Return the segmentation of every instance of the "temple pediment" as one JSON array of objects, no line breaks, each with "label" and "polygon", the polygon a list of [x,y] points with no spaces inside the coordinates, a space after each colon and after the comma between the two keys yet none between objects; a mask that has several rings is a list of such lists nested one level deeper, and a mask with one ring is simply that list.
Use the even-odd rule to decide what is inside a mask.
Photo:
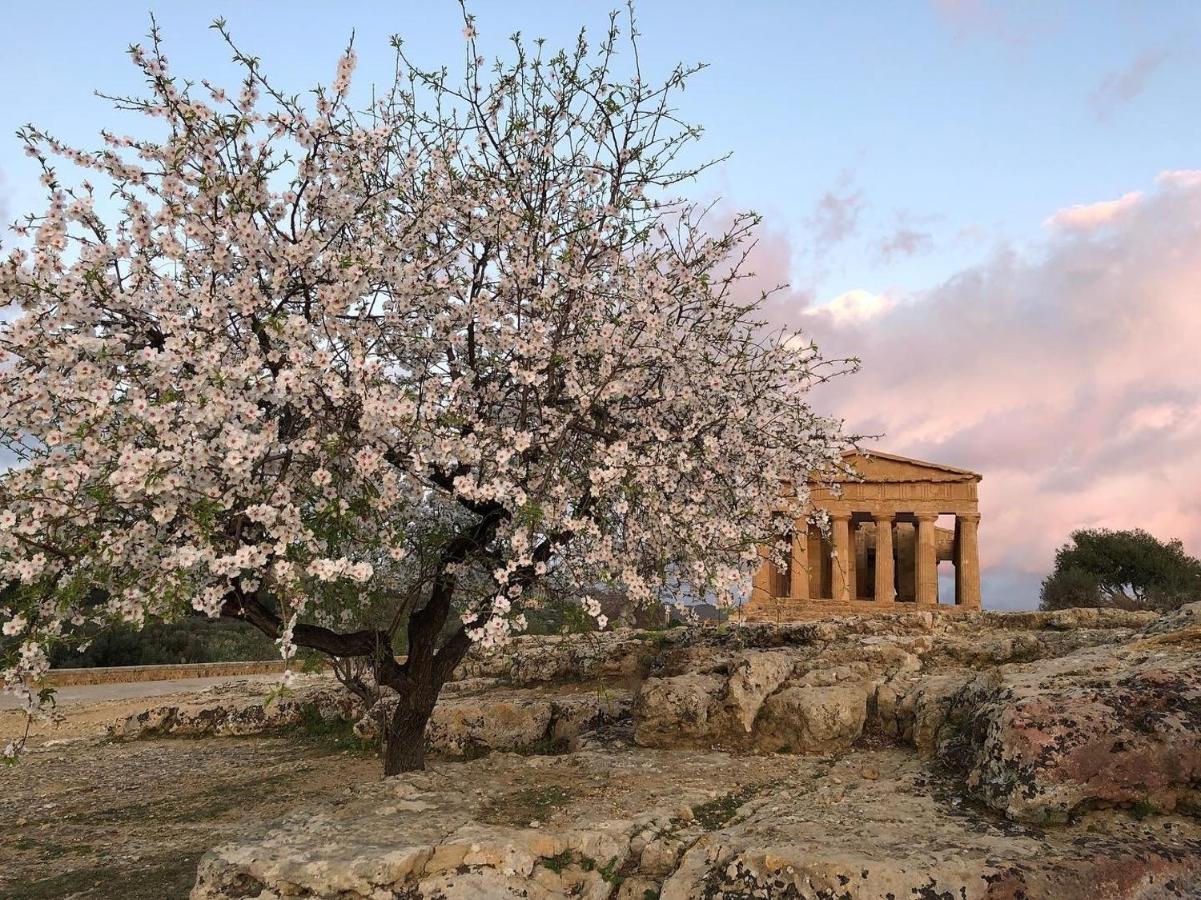
[{"label": "temple pediment", "polygon": [[844,454],[844,458],[865,481],[874,483],[911,482],[979,482],[983,476],[977,473],[936,463],[928,462],[875,451],[868,453],[854,451]]}]

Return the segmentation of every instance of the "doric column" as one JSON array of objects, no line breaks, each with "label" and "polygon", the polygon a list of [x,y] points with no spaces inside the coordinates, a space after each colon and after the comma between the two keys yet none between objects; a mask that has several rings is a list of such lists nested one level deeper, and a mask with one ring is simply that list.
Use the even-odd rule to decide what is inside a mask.
[{"label": "doric column", "polygon": [[893,544],[893,527],[892,514],[874,514],[875,530],[875,564],[874,597],[878,603],[893,603],[895,599],[895,578]]},{"label": "doric column", "polygon": [[938,515],[922,513],[917,515],[916,554],[916,604],[930,606],[937,605],[937,568],[935,534],[935,523]]},{"label": "doric column", "polygon": [[852,517],[851,526],[851,539],[854,551],[855,562],[851,587],[852,599],[858,599],[871,594],[870,582],[873,576],[868,567],[868,536],[866,530],[859,526]]},{"label": "doric column", "polygon": [[808,600],[810,596],[809,549],[808,519],[801,518],[795,521],[792,538],[790,573],[790,598]]},{"label": "doric column", "polygon": [[849,600],[857,599],[857,541],[856,537],[857,528],[853,516],[848,522],[848,551],[846,561],[847,595]]},{"label": "doric column", "polygon": [[815,599],[826,597],[823,591],[822,576],[825,559],[823,555],[823,545],[821,531],[813,527],[808,534],[808,558],[810,566],[809,581],[809,597]]},{"label": "doric column", "polygon": [[773,589],[776,578],[776,567],[771,558],[771,548],[767,545],[759,545],[760,565],[753,577],[751,603],[764,603],[774,598]]},{"label": "doric column", "polygon": [[970,609],[981,609],[980,575],[978,549],[978,525],[981,517],[978,513],[957,515],[957,557],[955,561],[958,591],[955,603]]},{"label": "doric column", "polygon": [[853,552],[850,540],[850,513],[845,513],[831,514],[833,547],[832,568],[833,600],[844,602],[851,600],[851,579],[853,575]]}]

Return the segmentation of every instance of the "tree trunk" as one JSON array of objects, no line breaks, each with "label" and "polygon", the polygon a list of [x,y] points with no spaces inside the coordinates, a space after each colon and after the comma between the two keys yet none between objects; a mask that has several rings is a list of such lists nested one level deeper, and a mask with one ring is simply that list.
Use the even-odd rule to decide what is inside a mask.
[{"label": "tree trunk", "polygon": [[425,749],[425,728],[433,709],[432,704],[416,706],[406,702],[409,698],[402,698],[386,725],[384,736],[384,777],[424,769]]}]

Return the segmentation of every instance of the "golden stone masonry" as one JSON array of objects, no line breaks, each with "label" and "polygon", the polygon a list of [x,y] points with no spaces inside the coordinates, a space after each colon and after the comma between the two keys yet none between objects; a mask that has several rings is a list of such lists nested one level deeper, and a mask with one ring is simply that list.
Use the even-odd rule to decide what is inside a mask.
[{"label": "golden stone masonry", "polygon": [[[768,547],[759,550],[764,562],[754,576],[750,601],[744,611],[748,621],[789,621],[845,612],[893,611],[904,608],[949,611],[978,610],[980,605],[977,486],[983,476],[969,471],[878,452],[849,452],[845,458],[862,480],[844,482],[840,496],[816,485],[811,486],[811,505],[829,512],[831,526],[829,539],[801,517],[790,534],[780,536],[791,543],[791,560],[783,570],[769,559]],[[950,560],[954,564],[955,580],[953,603],[939,601],[938,562]],[[954,529],[936,527],[938,517],[954,515]]]}]

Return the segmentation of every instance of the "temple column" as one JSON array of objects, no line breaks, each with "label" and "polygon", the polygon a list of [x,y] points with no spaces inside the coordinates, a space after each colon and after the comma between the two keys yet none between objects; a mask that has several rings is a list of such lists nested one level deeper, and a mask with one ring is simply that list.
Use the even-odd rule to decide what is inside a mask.
[{"label": "temple column", "polygon": [[816,527],[808,531],[808,551],[807,558],[810,566],[809,579],[809,591],[808,596],[813,599],[826,597],[823,591],[822,576],[824,560],[822,550],[822,535]]},{"label": "temple column", "polygon": [[851,598],[851,579],[853,575],[853,552],[850,540],[850,513],[845,513],[831,514],[833,547],[832,566],[832,589],[833,599],[840,602],[848,602]]},{"label": "temple column", "polygon": [[956,603],[970,609],[981,609],[980,574],[978,552],[978,528],[980,514],[957,515],[957,554],[955,562],[958,588]]},{"label": "temple column", "polygon": [[776,566],[771,558],[771,549],[769,545],[759,545],[760,565],[753,576],[751,600],[752,603],[764,603],[774,598],[773,589],[776,579]]},{"label": "temple column", "polygon": [[872,574],[868,568],[868,536],[866,531],[852,519],[851,528],[851,537],[855,556],[854,575],[851,585],[852,598],[857,599],[870,596]]},{"label": "temple column", "polygon": [[808,600],[810,596],[809,547],[808,520],[802,518],[795,521],[792,537],[790,573],[790,597],[795,599]]},{"label": "temple column", "polygon": [[936,514],[917,514],[916,555],[916,601],[918,605],[932,606],[937,604],[937,567],[935,533]]},{"label": "temple column", "polygon": [[893,530],[892,513],[878,514],[873,515],[876,528],[874,595],[876,602],[892,604],[895,600],[895,585],[893,543]]},{"label": "temple column", "polygon": [[857,525],[852,517],[848,522],[848,551],[846,563],[847,596],[849,600],[857,599]]}]

